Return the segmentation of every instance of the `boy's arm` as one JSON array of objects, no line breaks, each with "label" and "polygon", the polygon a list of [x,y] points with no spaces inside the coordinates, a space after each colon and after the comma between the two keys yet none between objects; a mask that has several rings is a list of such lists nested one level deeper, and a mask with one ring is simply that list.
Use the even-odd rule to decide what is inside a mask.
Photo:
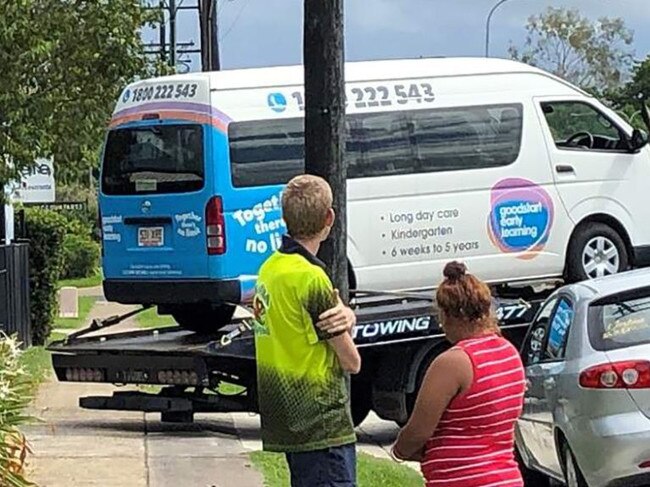
[{"label": "boy's arm", "polygon": [[318,319],[317,327],[324,332],[327,332],[333,335],[343,332],[350,332],[356,324],[356,316],[353,310],[344,304],[340,298],[338,290],[335,290],[335,297],[337,305],[321,314]]},{"label": "boy's arm", "polygon": [[355,374],[359,373],[361,366],[361,358],[352,337],[349,333],[345,332],[344,333],[328,340],[327,341],[334,351],[343,370],[351,374]]},{"label": "boy's arm", "polygon": [[[305,302],[305,307],[311,319],[311,326],[308,331],[308,339],[311,345],[325,340],[335,352],[342,368],[349,373],[358,373],[362,361],[350,334],[351,329],[356,321],[354,314],[350,309],[344,306],[326,274],[323,273],[309,281],[306,287]],[[337,325],[336,329],[324,329],[318,326],[322,315],[326,315],[326,321],[332,318]],[[343,322],[343,327],[337,326]]]}]

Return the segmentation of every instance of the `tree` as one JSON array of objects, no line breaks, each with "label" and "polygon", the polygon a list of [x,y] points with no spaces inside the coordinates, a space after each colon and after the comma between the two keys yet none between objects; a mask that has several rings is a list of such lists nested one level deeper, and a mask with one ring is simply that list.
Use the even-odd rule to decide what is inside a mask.
[{"label": "tree", "polygon": [[621,88],[606,93],[606,98],[616,109],[630,120],[635,127],[644,130],[649,130],[644,124],[639,112],[640,106],[638,99],[639,95],[643,95],[646,100],[650,100],[650,55],[644,61],[636,62],[632,71],[632,79]]},{"label": "tree", "polygon": [[634,35],[621,18],[603,18],[593,21],[581,15],[578,10],[551,7],[544,13],[530,17],[526,27],[528,34],[522,50],[511,44],[510,51],[511,57],[551,72],[587,90],[600,92],[617,88],[623,83],[633,63],[633,51],[631,47]]},{"label": "tree", "polygon": [[143,9],[139,0],[13,0],[0,3],[0,132],[0,189],[23,168],[30,166],[37,157],[54,156],[57,172],[63,176],[72,177],[88,174],[90,167],[96,164],[98,151],[113,106],[123,86],[135,78],[154,74],[156,67],[146,59],[140,33],[141,28],[156,16],[157,12]]}]

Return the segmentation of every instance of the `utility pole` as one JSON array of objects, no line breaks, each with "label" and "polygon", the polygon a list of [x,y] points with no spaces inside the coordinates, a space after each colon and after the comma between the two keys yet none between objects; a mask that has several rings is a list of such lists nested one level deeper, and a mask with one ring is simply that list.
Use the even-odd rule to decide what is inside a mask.
[{"label": "utility pole", "polygon": [[201,49],[202,71],[216,71],[220,70],[220,57],[218,35],[218,30],[217,7],[218,0],[199,0],[199,11],[201,38]]},{"label": "utility pole", "polygon": [[167,55],[166,44],[167,40],[166,33],[166,24],[164,16],[163,7],[164,7],[163,0],[160,0],[158,8],[161,10],[162,19],[159,26],[159,41],[160,49],[161,63],[167,63]]},{"label": "utility pole", "polygon": [[218,34],[219,31],[218,26],[217,6],[218,0],[212,0],[212,2],[208,21],[211,27],[211,70],[216,71],[222,70],[221,69],[220,48]]},{"label": "utility pole", "polygon": [[332,280],[344,300],[348,300],[349,288],[348,281],[346,223],[346,188],[347,171],[343,161],[344,145],[344,118],[345,114],[344,93],[344,51],[343,0],[304,0],[304,37],[303,41],[305,104],[305,165],[306,173],[321,176],[331,185],[334,197],[333,207],[338,214],[329,239],[323,245],[320,255],[330,271]]},{"label": "utility pole", "polygon": [[177,15],[176,0],[169,0],[170,26],[170,51],[169,62],[171,67],[175,70],[176,68],[176,16]]}]

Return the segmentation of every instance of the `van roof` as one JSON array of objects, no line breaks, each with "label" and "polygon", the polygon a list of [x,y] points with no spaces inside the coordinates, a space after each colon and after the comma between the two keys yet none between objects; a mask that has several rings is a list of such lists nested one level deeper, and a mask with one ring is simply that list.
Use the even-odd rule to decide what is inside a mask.
[{"label": "van roof", "polygon": [[[476,75],[528,73],[540,75],[554,79],[588,96],[588,94],[560,78],[542,70],[520,62],[505,59],[489,58],[455,57],[457,58],[429,58],[350,62],[345,64],[347,82],[376,80],[377,81],[399,78],[475,76]],[[189,73],[167,77],[173,79],[208,77],[213,90],[225,90],[303,84],[303,65],[237,69],[212,72]]]}]

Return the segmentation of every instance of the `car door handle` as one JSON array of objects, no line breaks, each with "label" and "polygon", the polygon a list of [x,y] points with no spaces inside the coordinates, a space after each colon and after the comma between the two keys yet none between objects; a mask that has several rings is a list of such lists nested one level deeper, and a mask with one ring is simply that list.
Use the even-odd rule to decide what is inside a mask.
[{"label": "car door handle", "polygon": [[556,168],[556,172],[564,174],[565,173],[575,173],[573,166],[567,165],[557,165]]},{"label": "car door handle", "polygon": [[555,385],[556,383],[554,378],[549,378],[543,381],[543,385],[544,389],[549,390],[555,388]]}]

